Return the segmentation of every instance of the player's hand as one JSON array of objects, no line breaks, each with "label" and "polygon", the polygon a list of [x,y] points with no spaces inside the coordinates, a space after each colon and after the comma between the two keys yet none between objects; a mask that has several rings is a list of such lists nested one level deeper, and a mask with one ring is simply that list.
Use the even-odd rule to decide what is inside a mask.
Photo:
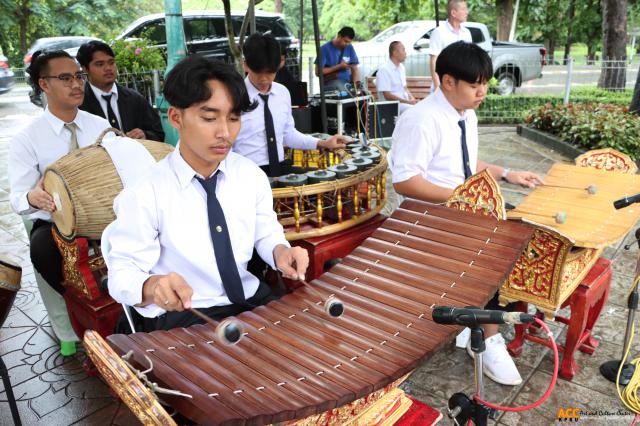
[{"label": "player's hand", "polygon": [[135,139],[144,139],[145,137],[144,131],[138,128],[135,128],[126,133],[126,136]]},{"label": "player's hand", "polygon": [[320,140],[317,145],[319,148],[332,149],[330,150],[339,149],[344,149],[347,143],[351,142],[351,138],[346,137],[342,135],[334,135],[329,138],[325,140]]},{"label": "player's hand", "polygon": [[27,200],[30,205],[38,209],[48,212],[53,212],[57,209],[53,199],[51,195],[44,190],[43,185],[43,181],[44,177],[42,177],[31,191],[28,192],[27,196]]},{"label": "player's hand", "polygon": [[193,293],[193,289],[186,282],[182,276],[174,272],[158,277],[154,282],[145,283],[145,286],[149,285],[154,287],[149,289],[152,302],[163,309],[170,311],[182,311],[191,308],[191,300]]},{"label": "player's hand", "polygon": [[295,280],[305,280],[305,274],[309,263],[309,259],[307,251],[300,247],[287,247],[283,245],[277,245],[273,252],[274,260],[277,269],[281,271],[283,275],[283,277]]},{"label": "player's hand", "polygon": [[544,184],[541,177],[534,173],[526,171],[510,171],[506,177],[507,182],[514,184],[520,185],[523,187],[534,188],[538,185]]}]

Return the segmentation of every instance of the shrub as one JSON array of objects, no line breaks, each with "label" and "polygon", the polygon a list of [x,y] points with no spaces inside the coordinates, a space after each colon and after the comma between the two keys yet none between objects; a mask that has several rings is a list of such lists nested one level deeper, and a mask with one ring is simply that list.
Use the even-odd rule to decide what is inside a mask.
[{"label": "shrub", "polygon": [[526,118],[525,122],[532,127],[552,134],[565,141],[587,150],[591,149],[611,147],[629,155],[635,160],[640,157],[640,121],[637,116],[628,112],[628,107],[621,105],[593,103],[575,104],[570,104],[566,106],[548,103],[535,111]]},{"label": "shrub", "polygon": [[157,70],[164,70],[166,66],[166,62],[162,53],[159,49],[147,46],[151,43],[144,39],[137,39],[133,40],[116,40],[112,45],[115,55],[115,59],[120,72],[131,73],[138,73],[142,71]]}]

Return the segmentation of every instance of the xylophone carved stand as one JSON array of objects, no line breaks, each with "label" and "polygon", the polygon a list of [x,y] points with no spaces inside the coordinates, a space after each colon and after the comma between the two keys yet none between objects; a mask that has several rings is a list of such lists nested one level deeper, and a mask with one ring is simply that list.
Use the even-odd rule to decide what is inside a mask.
[{"label": "xylophone carved stand", "polygon": [[[623,343],[622,357],[618,360],[610,360],[600,365],[600,372],[605,378],[614,383],[618,382],[622,385],[627,385],[631,379],[635,370],[635,366],[630,363],[625,363],[622,368],[619,380],[617,380],[620,364],[624,361],[628,351],[629,340],[637,309],[638,308],[639,294],[636,282],[634,282],[631,292],[628,297],[628,318]],[[640,227],[635,232],[635,241],[640,246]],[[640,256],[636,268],[636,280],[640,269]],[[627,251],[632,244],[623,246]]]}]

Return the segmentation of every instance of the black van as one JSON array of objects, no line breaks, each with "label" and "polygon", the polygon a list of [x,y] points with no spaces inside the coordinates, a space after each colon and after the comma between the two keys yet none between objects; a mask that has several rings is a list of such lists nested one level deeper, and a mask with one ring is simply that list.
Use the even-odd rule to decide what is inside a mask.
[{"label": "black van", "polygon": [[[184,33],[189,54],[198,54],[228,62],[232,61],[225,29],[223,11],[184,11],[183,16]],[[297,67],[299,43],[280,14],[270,13],[256,10],[256,31],[263,33],[270,33],[286,48],[287,66],[294,76],[301,78]],[[139,18],[117,37],[117,39],[137,38],[144,37],[151,40],[154,46],[161,47],[166,47],[166,40],[165,17],[164,12]],[[235,36],[238,36],[244,16],[242,12],[232,11],[232,19]],[[292,64],[296,64],[295,68]]]}]

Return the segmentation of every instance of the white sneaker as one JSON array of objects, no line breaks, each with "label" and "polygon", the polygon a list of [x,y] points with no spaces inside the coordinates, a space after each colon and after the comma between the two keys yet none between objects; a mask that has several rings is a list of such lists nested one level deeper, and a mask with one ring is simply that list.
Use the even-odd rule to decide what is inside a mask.
[{"label": "white sneaker", "polygon": [[[507,350],[504,338],[499,332],[498,334],[485,339],[486,350],[483,353],[483,369],[485,375],[494,381],[500,384],[514,386],[518,385],[522,383],[522,379],[512,358],[509,354]],[[473,358],[475,354],[471,351],[470,340],[466,347],[468,355]]]}]

